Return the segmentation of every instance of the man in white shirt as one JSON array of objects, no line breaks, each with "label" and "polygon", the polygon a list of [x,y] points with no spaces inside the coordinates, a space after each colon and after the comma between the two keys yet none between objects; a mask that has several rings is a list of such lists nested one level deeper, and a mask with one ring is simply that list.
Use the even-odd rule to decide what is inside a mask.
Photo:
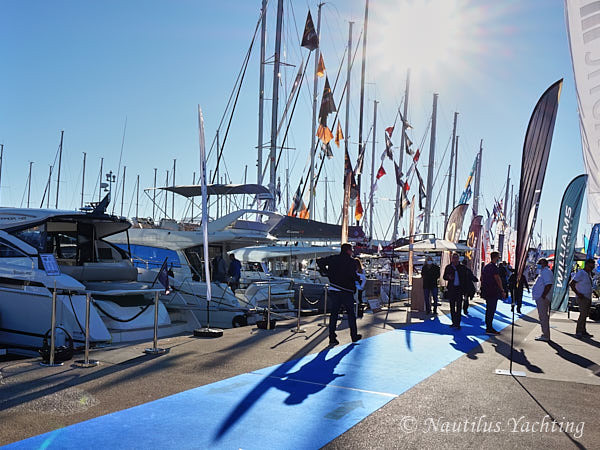
[{"label": "man in white shirt", "polygon": [[595,266],[595,261],[592,259],[587,259],[584,266],[584,269],[578,271],[573,277],[571,281],[570,286],[576,295],[579,308],[579,316],[576,328],[576,337],[580,339],[583,338],[589,338],[594,337],[586,331],[586,320],[590,310],[592,293],[593,291],[591,275]]},{"label": "man in white shirt", "polygon": [[531,290],[532,296],[536,303],[541,327],[542,331],[542,335],[534,339],[545,342],[550,341],[550,329],[549,325],[550,305],[551,302],[549,294],[553,284],[554,277],[552,272],[548,267],[548,261],[543,258],[538,261],[538,265],[541,266],[541,271]]}]

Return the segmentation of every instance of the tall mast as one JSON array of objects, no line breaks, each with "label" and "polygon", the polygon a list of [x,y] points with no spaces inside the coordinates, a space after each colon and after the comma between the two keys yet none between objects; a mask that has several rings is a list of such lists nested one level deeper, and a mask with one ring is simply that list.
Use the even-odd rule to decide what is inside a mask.
[{"label": "tall mast", "polygon": [[514,185],[511,184],[511,188],[510,201],[511,201],[510,206],[510,212],[508,218],[509,222],[509,226],[513,227],[512,226],[513,220],[512,221],[514,202]]},{"label": "tall mast", "polygon": [[157,168],[154,168],[154,172],[153,193],[153,199],[152,212],[152,216],[153,222],[155,219],[156,197],[156,192],[157,172]]},{"label": "tall mast", "polygon": [[[173,170],[172,183],[173,189],[175,186],[176,164],[176,159],[174,159],[173,162]],[[171,217],[173,218],[175,217],[174,210],[175,197],[175,193],[173,190],[172,197],[172,213]]]},{"label": "tall mast", "polygon": [[[49,167],[49,172],[47,184],[47,189],[46,204],[46,208],[49,209],[50,193],[51,183],[51,179],[53,167],[51,164]],[[44,198],[41,203],[40,208],[43,207]]]},{"label": "tall mast", "polygon": [[457,134],[456,139],[454,157],[454,161],[453,182],[453,207],[457,206],[456,205],[457,180],[457,164],[458,158],[459,140],[459,136]]},{"label": "tall mast", "polygon": [[349,22],[348,46],[347,57],[347,69],[346,92],[346,100],[345,123],[345,150],[348,151],[349,147],[349,139],[350,103],[350,96],[351,78],[352,56],[352,34],[353,22]]},{"label": "tall mast", "polygon": [[85,180],[86,160],[86,154],[87,153],[83,152],[83,162],[82,177],[82,181],[81,200],[81,207],[83,207],[84,203],[84,192]]},{"label": "tall mast", "polygon": [[509,164],[508,166],[508,170],[506,184],[504,203],[503,207],[504,215],[504,224],[506,228],[506,226],[508,222],[508,201],[509,197],[510,179],[510,170],[511,166]]},{"label": "tall mast", "polygon": [[99,178],[99,186],[98,201],[100,202],[102,198],[101,195],[102,195],[102,191],[103,177],[102,178],[103,170],[103,157],[101,157],[100,165]]},{"label": "tall mast", "polygon": [[[405,143],[405,138],[407,126],[408,105],[410,81],[410,68],[407,73],[404,98],[403,115],[403,120],[401,132],[401,140],[399,160],[399,167],[402,171],[403,163],[403,158]],[[396,192],[395,207],[394,220],[394,224],[392,232],[392,241],[396,241],[398,236],[397,235],[399,218],[399,214],[401,206],[401,186],[396,183],[397,187]]]},{"label": "tall mast", "polygon": [[[194,216],[194,197],[191,197],[191,221],[193,224]],[[193,172],[193,181],[192,185],[195,185],[196,181],[196,172]]]},{"label": "tall mast", "polygon": [[62,156],[63,142],[64,130],[61,130],[61,134],[59,148],[59,159],[58,166],[57,183],[56,200],[55,205],[55,209],[58,209],[59,192],[60,182],[61,166]]},{"label": "tall mast", "polygon": [[257,156],[257,184],[262,184],[263,150],[263,128],[264,106],[264,97],[265,65],[266,33],[266,11],[268,0],[262,0],[261,16],[261,34],[259,80],[259,99],[258,122],[258,133]]},{"label": "tall mast", "polygon": [[120,216],[123,216],[124,195],[125,190],[126,170],[126,166],[124,166],[123,169],[122,189],[121,207],[120,210]]},{"label": "tall mast", "polygon": [[[167,191],[165,191],[165,195],[164,214],[166,220],[167,216],[168,204],[167,205],[168,198]],[[166,177],[165,186],[168,186],[169,180],[169,172],[167,169],[166,173]]]},{"label": "tall mast", "polygon": [[372,241],[373,237],[373,222],[374,200],[372,189],[374,183],[374,179],[376,143],[377,117],[377,105],[378,103],[375,99],[373,102],[374,106],[373,119],[373,131],[372,154],[371,162],[370,193],[370,200],[369,207],[370,205],[369,232],[369,237]]},{"label": "tall mast", "polygon": [[136,188],[136,220],[139,216],[139,174],[137,175]]},{"label": "tall mast", "polygon": [[30,206],[30,197],[31,185],[31,181],[32,167],[33,163],[31,160],[29,163],[29,168],[28,185],[27,204],[27,208],[31,207]]},{"label": "tall mast", "polygon": [[453,128],[451,146],[451,152],[448,175],[447,192],[445,211],[444,220],[444,231],[445,233],[445,228],[448,221],[448,217],[450,197],[450,191],[452,175],[453,164],[455,143],[456,139],[456,132],[458,112],[455,112],[454,115]]},{"label": "tall mast", "polygon": [[276,168],[277,146],[278,106],[279,85],[280,57],[282,34],[283,10],[283,0],[278,0],[276,28],[276,37],[274,58],[273,71],[272,109],[271,122],[270,162],[270,169],[269,190],[271,194],[270,210],[275,211],[276,181]]},{"label": "tall mast", "polygon": [[[312,129],[311,136],[310,159],[310,173],[309,212],[309,217],[314,220],[314,198],[315,188],[314,184],[315,174],[315,156],[317,120],[317,113],[318,81],[319,77],[317,76],[320,48],[316,47],[314,55],[314,69],[312,115]],[[321,9],[324,3],[318,3],[317,28],[316,32],[320,42]]]},{"label": "tall mast", "polygon": [[327,209],[328,207],[327,203],[328,199],[327,200],[328,194],[328,185],[327,187],[328,180],[326,175],[324,180],[325,184],[325,193],[324,212],[324,222],[327,223]]},{"label": "tall mast", "polygon": [[[365,148],[365,144],[363,141],[363,127],[364,105],[364,92],[365,80],[366,62],[367,40],[368,14],[369,0],[365,0],[365,15],[363,27],[363,46],[362,51],[361,74],[360,100],[359,113],[359,138],[358,151],[359,159]],[[361,179],[362,169],[357,175],[357,180],[358,200],[360,200],[361,184]]]},{"label": "tall mast", "polygon": [[474,187],[473,210],[474,215],[478,215],[479,211],[480,189],[481,166],[483,145],[483,139],[481,139],[480,144],[480,148],[477,159],[476,172]]},{"label": "tall mast", "polygon": [[427,178],[426,201],[424,219],[424,232],[429,234],[430,228],[432,209],[433,178],[435,159],[436,133],[437,117],[437,110],[438,94],[434,92],[433,97],[431,131],[429,157]]}]

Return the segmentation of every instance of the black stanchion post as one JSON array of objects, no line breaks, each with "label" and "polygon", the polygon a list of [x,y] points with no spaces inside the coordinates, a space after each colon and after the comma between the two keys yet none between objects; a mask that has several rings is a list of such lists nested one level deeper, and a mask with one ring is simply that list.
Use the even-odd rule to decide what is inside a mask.
[{"label": "black stanchion post", "polygon": [[325,284],[324,289],[324,299],[323,318],[323,322],[318,325],[322,327],[327,327],[327,310],[328,292],[329,284]]},{"label": "black stanchion post", "polygon": [[56,303],[57,297],[56,284],[56,280],[54,283],[54,288],[52,294],[51,327],[50,334],[51,332],[50,345],[50,352],[49,356],[48,363],[42,362],[39,364],[47,367],[62,366],[63,362],[55,363],[55,339],[56,317]]},{"label": "black stanchion post", "polygon": [[304,333],[306,330],[300,328],[301,305],[303,294],[303,286],[300,286],[299,292],[298,295],[298,310],[297,321],[297,325],[296,329],[290,330],[294,333]]},{"label": "black stanchion post", "polygon": [[99,361],[89,359],[89,344],[90,328],[89,324],[90,318],[90,310],[91,294],[86,292],[86,307],[85,330],[85,341],[84,360],[79,360],[75,361],[74,365],[78,367],[85,368],[93,367],[99,365]]}]

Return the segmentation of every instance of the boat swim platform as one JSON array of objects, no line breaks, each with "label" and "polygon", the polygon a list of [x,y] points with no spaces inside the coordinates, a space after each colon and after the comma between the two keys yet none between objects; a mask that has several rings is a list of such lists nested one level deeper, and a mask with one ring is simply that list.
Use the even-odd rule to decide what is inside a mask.
[{"label": "boat swim platform", "polygon": [[511,305],[499,301],[495,327],[503,332],[497,336],[486,336],[483,321],[486,305],[476,298],[458,331],[450,328],[448,303],[443,302],[437,317],[411,311],[401,304],[374,314],[367,313],[357,322],[364,339],[352,345],[345,320],[340,323],[339,346],[329,347],[327,329],[321,326],[322,316],[302,317],[303,333],[292,333],[296,321],[278,322],[274,331],[247,327],[226,330],[222,339],[205,339],[183,336],[159,339],[159,346],[169,351],[161,356],[143,355],[148,342],[93,350],[90,357],[102,361],[99,367],[84,369],[71,366],[71,361],[60,367],[41,367],[35,358],[0,362],[0,444],[10,448],[226,448],[231,449],[402,448],[509,448],[520,446],[531,448],[597,448],[600,441],[600,420],[597,413],[600,394],[600,323],[588,321],[588,331],[597,336],[589,340],[577,340],[573,334],[578,313],[553,313],[550,344],[533,340],[540,332],[532,299],[524,298],[523,313],[515,323],[514,370],[526,371],[526,377],[496,375],[495,370],[509,368]]}]

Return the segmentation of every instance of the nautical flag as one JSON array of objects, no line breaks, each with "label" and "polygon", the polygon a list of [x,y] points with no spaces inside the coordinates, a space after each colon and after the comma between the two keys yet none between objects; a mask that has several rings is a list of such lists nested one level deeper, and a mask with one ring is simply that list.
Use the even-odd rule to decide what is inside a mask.
[{"label": "nautical flag", "polygon": [[384,134],[386,147],[384,153],[383,155],[382,153],[382,159],[386,156],[391,160],[393,160],[393,154],[392,152],[393,144],[388,134]]},{"label": "nautical flag", "polygon": [[279,176],[278,178],[276,190],[277,201],[278,203],[279,204],[281,200],[281,180]]},{"label": "nautical flag", "polygon": [[406,152],[407,154],[412,155],[414,154],[414,152],[411,148],[411,147],[413,143],[410,139],[406,133],[405,132],[405,136],[406,148],[405,146]]},{"label": "nautical flag", "polygon": [[417,163],[420,157],[420,149],[417,149],[417,151],[413,158],[413,162],[416,163]]},{"label": "nautical flag", "polygon": [[330,141],[334,138],[332,133],[330,129],[325,125],[319,124],[316,135],[321,141],[323,144],[328,145]]},{"label": "nautical flag", "polygon": [[350,180],[350,205],[355,206],[357,202],[356,201],[358,197],[358,190],[355,178],[355,173],[352,168],[348,151],[346,148],[345,153],[345,157],[344,180],[344,189],[345,187],[345,181],[349,173],[351,177]]},{"label": "nautical flag", "polygon": [[401,191],[401,200],[400,217],[403,217],[404,212],[409,205],[410,207],[410,201],[409,201],[405,191],[403,188]]},{"label": "nautical flag", "polygon": [[385,128],[386,133],[391,137],[395,127],[394,126],[390,126],[390,127]]},{"label": "nautical flag", "polygon": [[316,73],[319,78],[323,77],[324,76],[326,71],[325,67],[322,53],[321,52],[320,57],[317,67]]},{"label": "nautical flag", "polygon": [[402,114],[399,109],[398,111],[400,116],[400,118],[404,125],[406,129],[411,129],[412,127],[408,122],[402,115]]},{"label": "nautical flag", "polygon": [[465,185],[465,189],[461,196],[459,200],[459,203],[467,203],[469,200],[471,196],[472,191],[471,190],[471,184],[477,165],[477,161],[478,157],[476,155],[472,168],[468,177]]},{"label": "nautical flag", "polygon": [[308,209],[302,200],[302,208],[298,214],[298,217],[302,219],[309,219],[309,213]]},{"label": "nautical flag", "polygon": [[364,156],[366,147],[364,143],[359,145],[359,152],[355,169],[355,174],[359,174],[358,175],[362,174],[363,164],[364,160]]},{"label": "nautical flag", "polygon": [[379,179],[386,174],[386,172],[383,167],[383,165],[381,165],[377,173],[376,177],[377,181]]},{"label": "nautical flag", "polygon": [[416,173],[419,183],[419,209],[422,210],[424,209],[423,205],[423,201],[426,197],[426,193],[423,181],[418,169],[416,169]]},{"label": "nautical flag", "polygon": [[401,186],[403,185],[402,178],[403,174],[400,167],[398,165],[394,160],[395,171],[396,179],[397,184]]},{"label": "nautical flag", "polygon": [[288,212],[288,216],[293,216],[294,218],[301,209],[301,203],[303,208],[304,206],[301,196],[301,189],[303,180],[301,179],[299,185],[295,194],[294,195],[293,199],[292,204],[289,211]]},{"label": "nautical flag", "polygon": [[335,143],[339,149],[340,146],[340,142],[344,139],[344,136],[342,132],[342,129],[340,121],[338,120],[336,133],[335,138]]},{"label": "nautical flag", "polygon": [[324,156],[328,158],[326,159],[332,159],[334,155],[333,154],[330,144],[328,142],[327,144],[321,143],[321,149]]},{"label": "nautical flag", "polygon": [[363,215],[363,209],[362,204],[359,197],[356,198],[355,218],[358,222],[359,221],[362,219]]},{"label": "nautical flag", "polygon": [[168,273],[167,264],[168,258],[165,258],[165,259],[158,274],[157,279],[161,285],[165,288],[165,293],[167,296],[171,292],[169,284],[169,277]]},{"label": "nautical flag", "polygon": [[319,38],[315,30],[315,29],[311,14],[309,9],[308,13],[301,43],[301,46],[306,48],[312,51],[319,47]]},{"label": "nautical flag", "polygon": [[328,79],[326,76],[325,84],[322,96],[319,114],[319,123],[324,126],[327,126],[327,117],[331,112],[336,112],[336,108],[333,96]]}]

